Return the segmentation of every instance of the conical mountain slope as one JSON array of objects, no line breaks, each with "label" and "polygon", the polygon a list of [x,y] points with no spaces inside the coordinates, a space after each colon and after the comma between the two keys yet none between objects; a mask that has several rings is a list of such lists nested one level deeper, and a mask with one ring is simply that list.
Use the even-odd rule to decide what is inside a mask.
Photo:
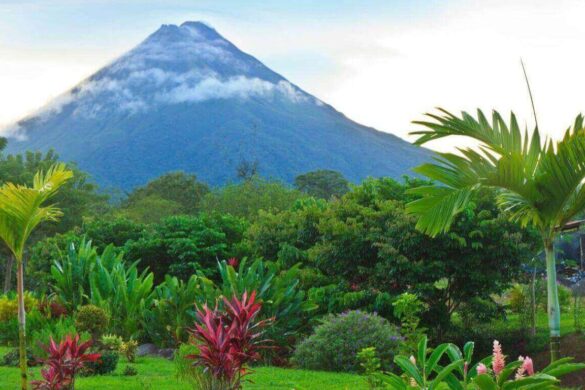
[{"label": "conical mountain slope", "polygon": [[129,189],[168,171],[181,170],[194,173],[202,180],[215,185],[235,180],[237,167],[243,163],[256,163],[261,176],[292,181],[296,175],[315,169],[331,169],[339,171],[352,181],[358,181],[368,176],[400,176],[430,157],[429,151],[412,145],[395,136],[357,124],[326,104],[292,84],[251,56],[241,51],[211,28],[200,22],[187,22],[180,26],[164,25],[134,49],[17,125],[17,137],[9,141],[8,152],[55,149],[65,161],[76,161],[81,168],[91,173],[101,185]]}]

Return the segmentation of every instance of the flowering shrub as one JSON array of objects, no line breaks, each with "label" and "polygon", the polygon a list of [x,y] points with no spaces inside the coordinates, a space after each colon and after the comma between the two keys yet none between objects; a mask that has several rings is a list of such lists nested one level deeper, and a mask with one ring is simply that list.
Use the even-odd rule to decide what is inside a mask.
[{"label": "flowering shrub", "polygon": [[393,357],[402,340],[396,327],[392,325],[385,319],[377,315],[356,310],[347,312],[337,315],[330,315],[324,318],[322,324],[316,327],[314,334],[302,341],[297,347],[293,356],[293,362],[302,368],[318,370],[358,372],[360,367],[357,355],[363,348],[376,347],[382,368],[386,370],[390,369]]},{"label": "flowering shrub", "polygon": [[49,345],[44,347],[49,357],[44,362],[47,367],[40,372],[44,380],[35,381],[31,382],[34,390],[65,390],[74,389],[75,376],[84,365],[88,362],[95,362],[100,358],[100,354],[85,354],[91,345],[91,341],[79,344],[79,334],[72,338],[69,334],[66,338],[57,345],[51,337]]},{"label": "flowering shrub", "polygon": [[135,340],[130,339],[126,342],[123,342],[120,347],[119,350],[125,356],[129,363],[130,362],[135,362],[136,354],[138,347],[138,342]]},{"label": "flowering shrub", "polygon": [[[506,358],[498,341],[493,342],[493,354],[477,363],[473,364],[472,359],[474,344],[469,341],[464,347],[463,352],[453,344],[440,344],[429,355],[427,345],[427,340],[425,336],[419,343],[417,356],[408,358],[404,356],[396,356],[395,363],[404,371],[402,376],[391,373],[376,376],[394,390],[434,389],[439,387],[454,390],[463,390],[469,388],[480,390],[528,389],[533,390],[543,390],[555,388],[559,383],[559,377],[585,368],[585,364],[579,363],[571,363],[572,358],[566,358],[555,361],[539,373],[535,371],[531,358],[521,356],[516,360],[506,365]],[[438,364],[446,353],[451,362],[444,366]]]},{"label": "flowering shrub", "polygon": [[240,389],[242,378],[249,373],[247,365],[252,362],[257,361],[260,357],[259,350],[266,347],[267,340],[262,337],[264,328],[271,320],[256,321],[262,307],[260,303],[255,302],[256,294],[255,291],[249,297],[245,291],[241,300],[234,296],[231,301],[223,298],[225,313],[220,312],[216,309],[212,310],[205,305],[197,313],[198,322],[191,336],[196,340],[199,352],[186,357],[195,360],[195,365],[203,366],[205,372],[211,376],[217,387],[212,388],[233,389]]}]

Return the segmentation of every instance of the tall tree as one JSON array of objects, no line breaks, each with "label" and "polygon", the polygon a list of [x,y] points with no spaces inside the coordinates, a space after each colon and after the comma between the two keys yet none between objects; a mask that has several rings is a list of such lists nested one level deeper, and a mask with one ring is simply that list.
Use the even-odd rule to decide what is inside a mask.
[{"label": "tall tree", "polygon": [[45,202],[54,197],[59,189],[73,176],[72,171],[68,170],[64,164],[56,164],[48,169],[45,174],[41,171],[36,174],[31,187],[7,183],[0,187],[0,237],[5,243],[16,259],[17,271],[18,312],[19,332],[19,358],[21,373],[21,390],[27,390],[27,368],[25,331],[26,317],[24,303],[24,282],[23,261],[25,246],[34,229],[43,221],[55,221],[62,215],[61,211],[53,205],[43,206]]},{"label": "tall tree", "polygon": [[300,175],[295,178],[295,187],[302,192],[318,198],[329,199],[333,197],[340,197],[349,191],[349,181],[339,172],[331,170],[317,170]]},{"label": "tall tree", "polygon": [[460,118],[440,108],[440,114],[426,114],[433,120],[414,122],[427,128],[413,133],[420,136],[416,143],[421,145],[434,140],[452,136],[468,137],[479,144],[475,147],[458,148],[460,154],[439,152],[436,163],[427,163],[416,168],[416,172],[436,181],[437,185],[423,186],[410,191],[422,197],[407,204],[407,211],[418,216],[417,228],[432,236],[449,230],[455,216],[463,210],[473,194],[483,187],[492,187],[498,192],[497,201],[512,221],[520,222],[524,226],[531,225],[539,231],[546,255],[547,275],[548,310],[551,360],[558,359],[560,352],[560,311],[557,288],[556,263],[553,243],[560,228],[573,218],[585,208],[585,130],[581,114],[577,117],[572,127],[567,130],[562,140],[557,142],[550,140],[542,141],[537,127],[530,133],[526,129],[523,134],[513,113],[508,124],[498,112],[493,112],[491,122],[479,109],[476,118],[464,111]]}]

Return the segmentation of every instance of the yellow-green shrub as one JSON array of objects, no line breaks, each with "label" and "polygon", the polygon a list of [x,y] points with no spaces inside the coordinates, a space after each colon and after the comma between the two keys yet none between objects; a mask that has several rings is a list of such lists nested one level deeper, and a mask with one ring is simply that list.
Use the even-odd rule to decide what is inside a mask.
[{"label": "yellow-green shrub", "polygon": [[[1,296],[0,299],[0,322],[5,322],[17,317],[18,313],[18,306],[17,297]],[[24,300],[25,302],[25,310],[28,312],[34,308],[38,306],[38,300],[29,293],[25,292]]]}]

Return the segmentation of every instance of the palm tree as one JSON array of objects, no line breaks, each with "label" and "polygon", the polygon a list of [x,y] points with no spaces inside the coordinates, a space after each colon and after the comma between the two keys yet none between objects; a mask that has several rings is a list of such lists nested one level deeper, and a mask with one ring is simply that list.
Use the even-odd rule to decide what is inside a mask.
[{"label": "palm tree", "polygon": [[407,205],[407,212],[418,216],[417,229],[432,236],[448,231],[456,215],[464,209],[474,193],[483,187],[495,189],[499,206],[505,211],[510,220],[518,222],[523,226],[531,225],[538,230],[541,236],[546,257],[547,275],[548,313],[550,336],[551,360],[558,359],[560,352],[560,310],[557,291],[556,264],[553,243],[560,229],[585,208],[585,132],[582,115],[578,116],[561,141],[555,142],[549,139],[542,142],[537,126],[532,132],[520,130],[516,117],[512,112],[507,124],[498,112],[493,111],[491,123],[479,109],[476,118],[465,112],[459,117],[439,108],[439,114],[425,114],[431,119],[414,123],[424,126],[423,130],[411,133],[420,136],[416,142],[419,146],[430,141],[450,136],[462,136],[472,139],[477,146],[458,148],[459,153],[439,153],[435,163],[427,163],[416,168],[416,172],[438,183],[410,190],[421,197]]},{"label": "palm tree", "polygon": [[16,260],[17,272],[18,311],[19,333],[19,347],[22,390],[27,390],[27,372],[25,326],[24,287],[23,259],[26,243],[35,227],[44,221],[55,221],[62,215],[61,211],[53,205],[43,206],[45,202],[55,195],[60,187],[74,175],[64,164],[55,164],[45,174],[38,172],[34,177],[32,187],[17,185],[7,183],[0,187],[0,238],[4,241]]}]

